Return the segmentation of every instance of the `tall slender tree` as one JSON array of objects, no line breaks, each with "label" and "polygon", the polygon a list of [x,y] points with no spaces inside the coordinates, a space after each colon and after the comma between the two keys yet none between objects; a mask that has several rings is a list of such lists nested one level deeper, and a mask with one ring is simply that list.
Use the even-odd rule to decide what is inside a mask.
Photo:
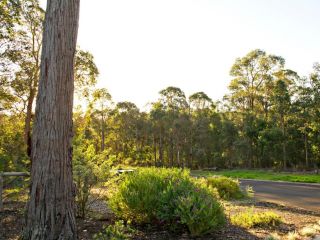
[{"label": "tall slender tree", "polygon": [[74,209],[74,191],[72,176],[72,148],[71,144],[72,132],[72,116],[74,81],[74,57],[76,49],[76,45],[79,15],[79,8],[80,0],[57,0],[53,1],[48,1],[44,27],[43,42],[43,48],[41,58],[39,89],[37,99],[35,120],[33,132],[32,147],[32,155],[31,188],[30,198],[27,208],[27,215],[26,224],[23,235],[23,239],[41,240],[48,239],[77,239]]}]

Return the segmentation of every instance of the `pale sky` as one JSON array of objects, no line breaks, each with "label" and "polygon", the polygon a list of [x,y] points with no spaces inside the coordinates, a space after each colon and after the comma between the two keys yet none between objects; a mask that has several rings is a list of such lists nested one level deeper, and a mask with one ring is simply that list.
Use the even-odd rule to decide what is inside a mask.
[{"label": "pale sky", "polygon": [[[198,91],[204,91],[214,100],[221,99],[227,91],[227,87],[230,81],[229,71],[236,57],[242,57],[251,50],[258,48],[285,58],[288,67],[302,75],[309,75],[314,62],[320,62],[320,0],[315,0],[81,0],[80,26],[78,40],[78,44],[82,49],[90,51],[94,55],[100,74],[98,81],[98,86],[107,88],[115,101],[132,101],[142,109],[148,102],[155,101],[158,97],[158,92],[169,85],[179,87],[188,95]],[[44,8],[46,0],[40,0]]]}]

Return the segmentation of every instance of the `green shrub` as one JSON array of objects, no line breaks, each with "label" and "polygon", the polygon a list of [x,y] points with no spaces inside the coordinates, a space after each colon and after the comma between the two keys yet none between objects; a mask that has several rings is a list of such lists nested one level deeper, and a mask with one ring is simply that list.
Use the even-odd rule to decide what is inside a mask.
[{"label": "green shrub", "polygon": [[[114,194],[110,198],[109,205],[117,216],[123,219],[130,220],[140,223],[146,222],[150,222],[157,218],[158,214],[163,213],[164,218],[172,219],[172,215],[165,217],[167,213],[171,212],[172,207],[169,205],[174,204],[170,202],[174,194],[173,190],[173,182],[178,182],[180,178],[183,179],[188,177],[188,173],[175,169],[170,170],[150,168],[142,168],[137,171],[126,175]],[[168,202],[169,206],[163,206]]]},{"label": "green shrub", "polygon": [[131,238],[132,234],[134,234],[135,231],[129,225],[125,226],[123,221],[116,221],[114,225],[110,225],[106,227],[103,231],[95,235],[94,236],[94,240],[126,240]]},{"label": "green shrub", "polygon": [[281,217],[275,213],[270,211],[258,213],[255,213],[252,209],[245,212],[239,213],[233,216],[231,216],[231,223],[239,226],[247,228],[262,227],[268,227],[275,226],[279,225],[282,221]]},{"label": "green shrub", "polygon": [[244,195],[240,188],[239,183],[238,181],[227,177],[221,176],[215,176],[207,178],[207,182],[210,187],[216,188],[218,192],[220,197],[227,200],[232,199],[238,199],[244,197]]},{"label": "green shrub", "polygon": [[77,188],[76,195],[77,216],[83,218],[86,216],[91,198],[93,201],[95,197],[91,192],[94,187],[104,183],[109,178],[111,165],[109,161],[106,160],[107,150],[97,154],[94,144],[87,141],[86,140],[83,135],[79,135],[74,139],[73,148],[74,148],[73,155],[73,178]]},{"label": "green shrub", "polygon": [[221,205],[217,202],[215,191],[210,187],[205,184],[196,181],[189,176],[189,172],[185,170],[175,169],[151,168],[142,168],[137,171],[127,175],[109,201],[109,205],[116,215],[122,219],[131,220],[138,223],[148,223],[159,222],[170,225],[173,228],[179,227],[180,224],[187,226],[191,234],[196,236],[213,230],[224,223],[224,214]]},{"label": "green shrub", "polygon": [[225,223],[225,219],[220,203],[215,200],[217,196],[216,191],[209,187],[207,187],[202,184],[197,184],[192,191],[190,191],[187,195],[179,197],[176,213],[180,218],[181,222],[187,226],[192,236],[198,236],[207,233],[220,226]]}]

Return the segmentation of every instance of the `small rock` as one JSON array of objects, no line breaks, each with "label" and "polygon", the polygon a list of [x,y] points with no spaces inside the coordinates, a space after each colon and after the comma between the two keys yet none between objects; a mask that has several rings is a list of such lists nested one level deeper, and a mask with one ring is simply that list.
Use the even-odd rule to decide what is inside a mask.
[{"label": "small rock", "polygon": [[320,240],[320,235],[316,235],[313,239],[314,240]]}]

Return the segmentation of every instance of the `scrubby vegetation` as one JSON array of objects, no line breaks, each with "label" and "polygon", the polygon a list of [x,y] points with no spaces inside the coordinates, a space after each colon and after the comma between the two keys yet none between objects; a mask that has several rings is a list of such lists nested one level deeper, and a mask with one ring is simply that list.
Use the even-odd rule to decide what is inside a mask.
[{"label": "scrubby vegetation", "polygon": [[110,206],[114,212],[119,218],[139,223],[155,223],[168,225],[171,229],[186,226],[194,237],[217,229],[223,225],[225,221],[223,209],[217,198],[217,192],[203,181],[198,181],[190,177],[188,170],[156,168],[142,168],[135,172],[127,175],[117,189],[109,201]]},{"label": "scrubby vegetation", "polygon": [[238,180],[236,180],[229,178],[221,176],[215,176],[207,178],[207,181],[208,185],[214,188],[218,191],[220,197],[227,200],[232,199],[239,199],[244,197],[244,193],[241,191],[240,186]]},{"label": "scrubby vegetation", "polygon": [[129,225],[125,225],[124,223],[125,222],[121,220],[116,222],[112,225],[105,227],[103,231],[99,233],[94,236],[94,240],[125,240],[130,239],[130,237],[134,234],[135,230],[130,227]]},{"label": "scrubby vegetation", "polygon": [[253,209],[249,209],[249,210],[245,212],[241,212],[231,216],[231,222],[236,225],[247,228],[262,227],[274,227],[280,224],[282,221],[281,217],[277,214],[271,211],[261,212],[254,212],[254,210]]}]

